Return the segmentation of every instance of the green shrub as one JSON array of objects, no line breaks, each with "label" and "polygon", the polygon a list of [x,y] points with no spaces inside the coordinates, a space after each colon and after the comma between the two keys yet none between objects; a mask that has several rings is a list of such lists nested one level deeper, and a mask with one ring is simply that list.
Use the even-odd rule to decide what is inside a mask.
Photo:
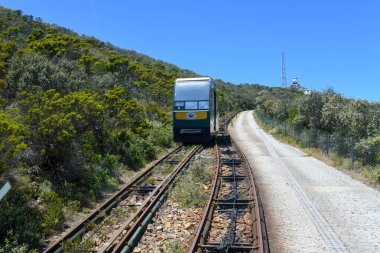
[{"label": "green shrub", "polygon": [[13,230],[9,230],[7,233],[7,235],[4,240],[4,243],[1,245],[0,243],[0,253],[23,253],[28,252],[27,249],[27,245],[18,243],[18,235],[13,234]]},{"label": "green shrub", "polygon": [[296,107],[292,107],[294,108],[290,108],[288,112],[287,111],[288,116],[286,120],[286,122],[290,124],[293,123],[294,119],[299,115],[299,109]]},{"label": "green shrub", "polygon": [[131,143],[129,148],[128,149],[128,153],[124,156],[126,156],[126,161],[129,167],[135,169],[136,169],[143,166],[145,163],[144,155],[144,151],[141,146],[137,143]]},{"label": "green shrub", "polygon": [[180,242],[174,242],[172,243],[166,243],[165,246],[164,244],[165,252],[170,253],[183,253],[185,252],[183,248],[183,244]]},{"label": "green shrub", "polygon": [[278,134],[279,133],[279,129],[277,127],[273,127],[275,128],[270,129],[268,133],[272,135]]},{"label": "green shrub", "polygon": [[171,198],[177,203],[184,207],[190,207],[203,206],[207,201],[207,195],[204,191],[203,189],[200,189],[200,185],[192,181],[192,178],[190,174],[186,174],[188,175],[183,176],[176,187],[173,190],[171,194]]},{"label": "green shrub", "polygon": [[171,147],[172,145],[173,137],[172,130],[167,127],[162,126],[158,126],[151,130],[148,140],[149,139],[151,143],[157,146],[162,147]]},{"label": "green shrub", "polygon": [[333,165],[335,168],[340,167],[342,167],[344,163],[343,164],[343,159],[339,157],[334,156],[332,157]]},{"label": "green shrub", "polygon": [[212,175],[208,170],[207,165],[211,162],[203,158],[198,158],[183,175],[181,175],[173,190],[171,191],[170,196],[173,200],[179,204],[184,207],[193,207],[204,206],[207,202],[208,198],[208,194],[202,186],[202,184],[205,184],[211,181]]},{"label": "green shrub", "polygon": [[199,157],[198,160],[195,161],[193,166],[190,171],[193,181],[204,184],[210,181],[211,181],[212,177],[211,173],[208,170],[207,165],[211,163],[213,159],[214,158]]},{"label": "green shrub", "polygon": [[68,240],[63,244],[63,251],[64,253],[68,253],[83,252],[81,253],[88,252],[93,252],[93,242],[92,240],[88,240],[83,243],[85,244],[81,244],[81,240],[80,240],[77,239],[72,241]]},{"label": "green shrub", "polygon": [[152,185],[156,185],[157,181],[154,177],[149,177],[146,181],[147,183]]},{"label": "green shrub", "polygon": [[12,235],[16,236],[18,242],[28,243],[30,248],[38,248],[42,245],[42,241],[44,236],[44,228],[42,225],[42,213],[35,207],[37,192],[30,188],[17,186],[19,185],[14,184],[11,190],[0,202],[0,238],[8,238],[9,242],[7,244],[12,243],[16,240],[9,238],[9,231],[12,230]]},{"label": "green shrub", "polygon": [[44,229],[45,234],[50,234],[63,228],[64,223],[65,219],[63,209],[65,206],[64,200],[55,193],[53,192],[46,192],[42,197],[44,205],[44,209],[42,212],[42,226]]},{"label": "green shrub", "polygon": [[65,217],[70,217],[79,212],[80,210],[81,203],[77,200],[72,201],[68,200],[65,206],[63,212],[64,210]]},{"label": "green shrub", "polygon": [[25,144],[25,135],[27,130],[25,126],[12,119],[8,119],[7,115],[2,111],[0,111],[0,165],[0,176],[20,166],[20,158],[19,154],[23,152],[27,148],[27,144]]},{"label": "green shrub", "polygon": [[145,161],[149,161],[155,158],[156,158],[156,150],[153,144],[147,140],[142,140],[140,143],[140,145],[143,151]]},{"label": "green shrub", "polygon": [[378,158],[380,154],[380,136],[370,138],[359,141],[356,146],[357,154],[357,158],[365,164],[369,164],[374,165],[378,162]]},{"label": "green shrub", "polygon": [[380,168],[378,167],[373,169],[372,169],[369,175],[369,178],[370,182],[376,184],[376,183],[380,183]]},{"label": "green shrub", "polygon": [[299,144],[301,148],[307,148],[308,147],[308,143],[304,141],[301,141]]},{"label": "green shrub", "polygon": [[167,174],[168,174],[172,173],[175,167],[171,165],[165,165],[164,169],[163,167],[163,172]]}]

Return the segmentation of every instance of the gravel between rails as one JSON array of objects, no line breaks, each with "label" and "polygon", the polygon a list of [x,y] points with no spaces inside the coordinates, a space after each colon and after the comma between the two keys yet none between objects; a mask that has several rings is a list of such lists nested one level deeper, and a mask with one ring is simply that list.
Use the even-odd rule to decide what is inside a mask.
[{"label": "gravel between rails", "polygon": [[[138,244],[133,250],[134,253],[140,253],[181,252],[185,252],[190,246],[199,224],[202,218],[202,214],[204,206],[200,205],[191,204],[192,207],[185,207],[178,203],[169,193],[169,197],[167,198],[154,217],[144,233]],[[184,175],[189,175],[196,172],[195,166],[203,166],[203,172],[208,172],[213,173],[215,165],[215,151],[213,147],[203,150],[200,154],[195,156],[190,165],[179,177],[180,178],[170,191],[174,191],[177,187],[181,188],[190,183],[185,179],[190,179]],[[204,189],[207,195],[211,190],[211,181],[203,182],[194,181],[189,184],[196,183],[195,189],[202,188],[202,192]],[[197,196],[193,196],[195,199]],[[177,249],[172,249],[173,247]]]},{"label": "gravel between rails", "polygon": [[[288,145],[280,143],[271,136],[263,132],[254,121],[251,110],[239,114],[229,131],[234,140],[245,154],[252,165],[264,207],[267,223],[271,252],[380,252],[380,193],[351,178],[339,171],[311,157],[307,157],[302,151]],[[315,223],[318,221],[323,224]]]}]

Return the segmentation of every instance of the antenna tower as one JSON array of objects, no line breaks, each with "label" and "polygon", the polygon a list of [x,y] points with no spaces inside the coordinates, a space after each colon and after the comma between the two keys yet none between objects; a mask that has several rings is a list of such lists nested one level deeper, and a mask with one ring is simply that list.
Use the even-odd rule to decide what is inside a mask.
[{"label": "antenna tower", "polygon": [[284,52],[282,52],[282,68],[281,81],[281,85],[283,86],[287,86],[286,75],[285,63],[285,59]]}]

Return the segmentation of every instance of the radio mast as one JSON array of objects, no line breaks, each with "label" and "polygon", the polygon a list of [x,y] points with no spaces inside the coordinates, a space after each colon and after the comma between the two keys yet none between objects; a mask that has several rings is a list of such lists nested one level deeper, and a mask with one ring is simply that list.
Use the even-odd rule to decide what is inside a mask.
[{"label": "radio mast", "polygon": [[285,63],[285,59],[284,52],[282,52],[282,68],[281,81],[281,85],[286,87],[287,86],[286,75]]}]

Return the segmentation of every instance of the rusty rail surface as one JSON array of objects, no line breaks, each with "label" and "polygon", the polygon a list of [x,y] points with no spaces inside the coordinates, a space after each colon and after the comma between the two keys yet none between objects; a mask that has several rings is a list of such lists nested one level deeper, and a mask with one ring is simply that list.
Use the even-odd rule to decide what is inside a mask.
[{"label": "rusty rail surface", "polygon": [[[268,253],[270,252],[263,210],[256,185],[255,184],[251,168],[246,158],[235,145],[234,147],[235,151],[239,158],[232,157],[232,153],[227,143],[227,148],[231,156],[228,158],[221,158],[219,145],[217,145],[218,150],[217,155],[217,166],[215,170],[215,177],[213,183],[212,191],[207,205],[204,211],[202,219],[192,244],[188,252],[249,252]],[[236,234],[236,224],[237,214],[242,207],[249,207],[251,211],[252,229],[252,235],[253,242],[252,244],[236,242],[235,238]],[[209,242],[210,237],[209,233],[212,227],[214,213],[222,211],[232,213],[231,223],[228,227],[228,231],[225,236],[222,242]],[[236,174],[235,165],[238,163],[245,164],[248,176],[243,178],[249,178],[250,185],[250,195],[253,199],[242,199],[237,197],[237,185],[243,177]],[[232,190],[233,198],[225,199],[218,199],[218,195],[222,184],[226,179],[231,181],[234,186]],[[231,164],[232,172],[228,177],[222,175],[221,168],[223,164]],[[224,133],[219,139],[223,138],[228,143],[230,141],[229,136]],[[229,122],[225,126],[225,130],[228,126]],[[233,119],[234,115],[229,119]]]},{"label": "rusty rail surface", "polygon": [[74,240],[82,235],[89,230],[85,227],[89,222],[98,223],[104,218],[103,213],[107,213],[129,194],[135,187],[160,164],[172,154],[177,152],[184,146],[180,145],[163,156],[153,163],[152,165],[135,177],[126,185],[120,190],[112,195],[109,199],[94,211],[90,214],[82,221],[76,226],[71,229],[52,244],[45,250],[42,252],[47,253],[58,253],[63,251],[63,246],[64,242],[70,240]]}]

